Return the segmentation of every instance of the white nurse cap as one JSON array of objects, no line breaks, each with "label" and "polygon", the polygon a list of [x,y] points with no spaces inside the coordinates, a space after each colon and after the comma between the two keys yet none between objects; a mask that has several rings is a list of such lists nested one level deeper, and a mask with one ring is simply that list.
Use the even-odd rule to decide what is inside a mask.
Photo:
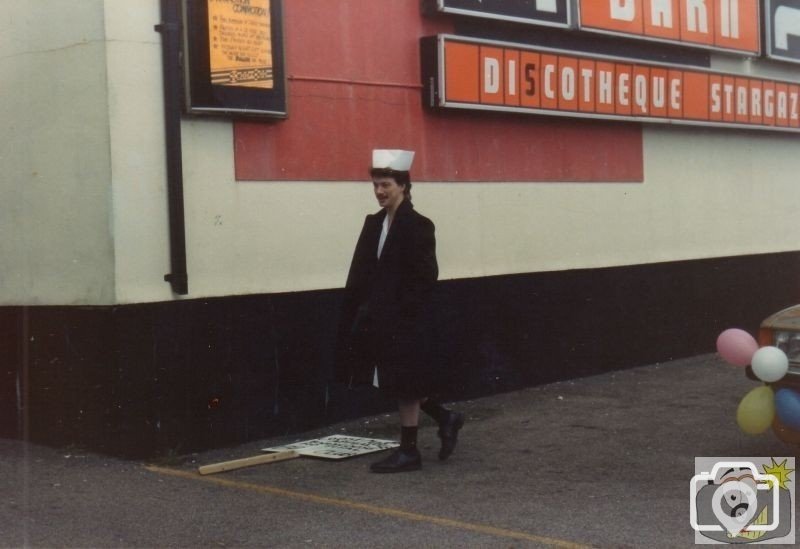
[{"label": "white nurse cap", "polygon": [[396,171],[410,171],[414,156],[414,151],[398,150],[394,149],[390,150],[386,149],[375,149],[372,153],[372,169],[384,169]]}]

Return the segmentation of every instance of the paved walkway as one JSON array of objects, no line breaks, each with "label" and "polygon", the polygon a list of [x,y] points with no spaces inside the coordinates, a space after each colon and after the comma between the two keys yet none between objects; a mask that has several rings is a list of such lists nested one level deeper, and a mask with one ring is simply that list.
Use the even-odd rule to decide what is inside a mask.
[{"label": "paved walkway", "polygon": [[437,461],[438,442],[434,423],[424,423],[419,436],[425,462],[421,472],[393,475],[370,475],[367,466],[381,454],[358,457],[339,462],[304,458],[201,477],[195,471],[199,465],[256,455],[260,448],[336,433],[383,438],[396,436],[395,416],[367,418],[290,438],[274,439],[153,464],[117,460],[74,450],[54,450],[12,441],[0,441],[0,483],[5,494],[0,506],[0,545],[10,547],[678,547],[693,547],[694,537],[689,525],[688,489],[696,456],[797,456],[798,448],[781,443],[771,432],[754,437],[740,433],[734,419],[738,401],[757,384],[713,355],[698,357],[457,403],[469,418],[456,453],[446,463]]}]

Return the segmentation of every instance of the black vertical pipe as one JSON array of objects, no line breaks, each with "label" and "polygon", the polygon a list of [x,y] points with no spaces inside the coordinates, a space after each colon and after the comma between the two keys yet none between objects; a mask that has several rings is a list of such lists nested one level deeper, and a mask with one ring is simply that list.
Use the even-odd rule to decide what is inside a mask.
[{"label": "black vertical pipe", "polygon": [[163,73],[166,151],[171,272],[164,276],[165,281],[169,282],[174,293],[184,295],[188,294],[188,278],[186,266],[186,255],[181,136],[181,63],[180,59],[181,39],[181,29],[180,0],[161,0],[161,23],[154,28],[162,35],[162,57]]}]

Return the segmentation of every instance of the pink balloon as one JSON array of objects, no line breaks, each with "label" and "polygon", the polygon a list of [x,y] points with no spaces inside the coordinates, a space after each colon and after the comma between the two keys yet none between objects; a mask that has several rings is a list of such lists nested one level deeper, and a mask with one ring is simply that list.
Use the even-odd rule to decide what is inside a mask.
[{"label": "pink balloon", "polygon": [[728,362],[733,365],[743,367],[750,364],[753,356],[758,349],[758,344],[754,338],[747,332],[743,330],[735,328],[724,330],[717,338],[717,349],[720,355]]}]

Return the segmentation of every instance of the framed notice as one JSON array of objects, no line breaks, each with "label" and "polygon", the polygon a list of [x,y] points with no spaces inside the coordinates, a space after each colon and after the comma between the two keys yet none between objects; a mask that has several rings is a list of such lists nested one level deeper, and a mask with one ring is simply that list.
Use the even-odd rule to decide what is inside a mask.
[{"label": "framed notice", "polygon": [[282,27],[281,0],[183,0],[184,58],[186,111],[191,114],[200,114],[247,117],[283,117],[287,116]]}]

